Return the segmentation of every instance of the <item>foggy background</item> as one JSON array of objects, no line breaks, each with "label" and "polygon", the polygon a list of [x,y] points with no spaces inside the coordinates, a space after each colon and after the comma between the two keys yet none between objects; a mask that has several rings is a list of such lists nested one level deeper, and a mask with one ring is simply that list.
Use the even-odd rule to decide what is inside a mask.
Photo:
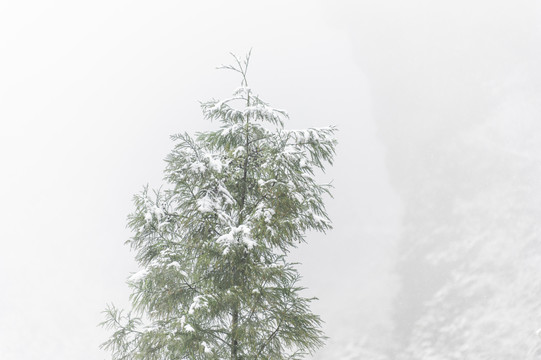
[{"label": "foggy background", "polygon": [[307,294],[319,297],[312,309],[323,317],[329,341],[315,359],[491,359],[526,359],[534,354],[540,339],[534,333],[541,325],[540,167],[541,154],[540,89],[541,10],[534,0],[501,1],[342,0],[330,1],[205,1],[191,3],[176,1],[0,2],[0,162],[1,166],[0,359],[105,359],[109,356],[97,348],[109,335],[97,325],[107,302],[127,307],[129,292],[125,280],[137,267],[128,248],[122,244],[131,236],[125,227],[133,196],[147,183],[156,188],[162,183],[163,159],[172,147],[171,133],[203,131],[217,125],[203,121],[197,101],[227,97],[241,80],[214,67],[231,61],[230,51],[241,55],[253,47],[249,76],[250,86],[274,107],[286,109],[292,117],[286,128],[337,125],[339,146],[335,165],[321,179],[334,182],[334,198],[326,201],[335,229],[326,235],[314,234],[291,256],[300,262]]}]

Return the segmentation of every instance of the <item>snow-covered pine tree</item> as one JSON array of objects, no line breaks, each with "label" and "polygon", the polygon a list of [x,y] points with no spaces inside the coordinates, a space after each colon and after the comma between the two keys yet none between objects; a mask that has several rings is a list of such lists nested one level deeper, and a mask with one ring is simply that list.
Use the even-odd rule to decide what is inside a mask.
[{"label": "snow-covered pine tree", "polygon": [[160,190],[150,191],[147,186],[135,199],[135,211],[129,217],[129,226],[135,235],[127,241],[136,252],[136,258],[142,269],[129,278],[128,283],[132,290],[132,310],[126,313],[112,306],[108,307],[103,325],[115,331],[102,347],[111,352],[113,359],[232,359],[301,359],[322,345],[324,339],[320,317],[310,311],[309,306],[313,298],[302,297],[298,270],[286,258],[288,251],[304,240],[307,231],[327,231],[331,226],[322,197],[329,193],[329,186],[316,183],[314,173],[333,161],[335,150],[334,127],[302,130],[285,130],[282,121],[288,117],[286,112],[271,107],[251,91],[246,80],[249,55],[244,59],[235,58],[235,64],[223,67],[240,73],[242,82],[231,98],[223,101],[212,100],[201,105],[205,119],[221,122],[220,130],[199,133],[194,137],[184,134],[172,136],[177,145],[166,159],[165,179],[169,185]]}]

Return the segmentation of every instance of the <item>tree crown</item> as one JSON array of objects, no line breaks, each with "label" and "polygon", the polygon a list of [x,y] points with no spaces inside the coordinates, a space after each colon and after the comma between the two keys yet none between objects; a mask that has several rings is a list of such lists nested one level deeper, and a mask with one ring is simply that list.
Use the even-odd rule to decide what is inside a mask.
[{"label": "tree crown", "polygon": [[151,192],[147,186],[134,198],[135,210],[129,217],[128,225],[135,235],[127,242],[136,253],[136,258],[142,269],[127,280],[133,291],[131,298],[134,311],[125,316],[114,307],[107,308],[107,319],[103,324],[115,329],[115,334],[102,346],[112,351],[113,359],[298,359],[322,345],[321,319],[308,310],[311,299],[302,297],[297,283],[300,277],[294,265],[286,261],[287,251],[303,240],[308,230],[325,231],[332,228],[322,198],[331,188],[316,181],[315,172],[333,161],[335,150],[334,127],[300,130],[284,130],[284,120],[289,117],[285,111],[273,108],[252,92],[246,80],[250,54],[243,60],[235,57],[235,65],[222,67],[241,73],[241,86],[226,100],[211,100],[201,104],[204,118],[221,123],[218,130],[198,133],[193,137],[185,133],[172,136],[176,146],[166,159],[165,180],[168,186]]}]

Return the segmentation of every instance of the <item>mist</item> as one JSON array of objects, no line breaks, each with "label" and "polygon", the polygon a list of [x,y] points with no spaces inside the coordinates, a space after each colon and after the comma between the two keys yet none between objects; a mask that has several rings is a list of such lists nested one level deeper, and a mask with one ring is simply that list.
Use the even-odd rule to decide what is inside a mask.
[{"label": "mist", "polygon": [[458,1],[445,3],[416,0],[343,1],[203,2],[191,4],[169,1],[146,3],[125,1],[4,3],[0,7],[0,143],[2,206],[0,216],[2,228],[0,320],[0,359],[109,359],[99,346],[110,334],[98,326],[107,303],[129,306],[129,290],[124,281],[138,268],[125,241],[130,237],[125,218],[133,210],[132,197],[147,183],[156,188],[162,184],[163,159],[172,148],[170,134],[211,130],[218,125],[202,120],[199,101],[228,96],[240,83],[240,78],[214,68],[231,60],[230,51],[241,55],[253,48],[249,75],[251,87],[272,105],[289,111],[288,129],[337,125],[339,142],[335,165],[319,178],[334,185],[333,196],[326,201],[334,229],[326,234],[311,234],[290,256],[299,263],[306,295],[319,297],[312,309],[324,319],[327,343],[313,359],[442,359],[533,359],[540,344],[536,331],[541,327],[539,218],[541,214],[540,179],[541,134],[540,9],[535,1]]},{"label": "mist", "polygon": [[335,13],[337,22],[348,29],[357,62],[369,81],[372,108],[379,138],[385,144],[387,169],[393,189],[398,193],[403,208],[400,239],[396,243],[397,254],[394,273],[398,276],[399,289],[394,297],[392,309],[392,342],[384,345],[386,356],[399,359],[460,359],[469,358],[510,359],[533,358],[539,346],[539,338],[534,334],[539,327],[538,280],[539,232],[538,228],[539,124],[539,6],[533,1],[506,2],[494,1],[439,3],[425,1],[365,2],[354,12],[349,3]]}]

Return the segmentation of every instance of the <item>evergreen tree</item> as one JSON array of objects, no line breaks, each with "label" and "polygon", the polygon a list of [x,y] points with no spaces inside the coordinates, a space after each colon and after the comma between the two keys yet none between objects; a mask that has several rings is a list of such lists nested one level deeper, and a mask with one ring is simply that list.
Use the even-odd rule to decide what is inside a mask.
[{"label": "evergreen tree", "polygon": [[307,231],[325,231],[332,228],[323,203],[323,196],[328,195],[330,186],[316,183],[315,172],[332,163],[335,150],[334,127],[302,130],[285,130],[282,123],[288,116],[286,112],[271,107],[252,92],[246,81],[249,55],[244,59],[235,58],[235,64],[222,67],[240,73],[242,82],[231,98],[223,101],[213,100],[201,104],[205,119],[220,122],[219,130],[199,133],[194,138],[187,134],[174,135],[175,147],[166,159],[165,179],[168,185],[160,190],[151,191],[147,187],[134,198],[135,210],[129,217],[129,226],[135,235],[127,242],[136,252],[136,258],[142,269],[129,278],[128,283],[132,290],[132,310],[127,313],[112,306],[107,307],[105,321],[101,324],[115,331],[102,346],[112,353],[112,359],[244,359],[301,359],[322,345],[324,339],[320,317],[310,312],[309,305],[313,299],[302,297],[298,270],[286,258],[288,251],[304,240]]}]

